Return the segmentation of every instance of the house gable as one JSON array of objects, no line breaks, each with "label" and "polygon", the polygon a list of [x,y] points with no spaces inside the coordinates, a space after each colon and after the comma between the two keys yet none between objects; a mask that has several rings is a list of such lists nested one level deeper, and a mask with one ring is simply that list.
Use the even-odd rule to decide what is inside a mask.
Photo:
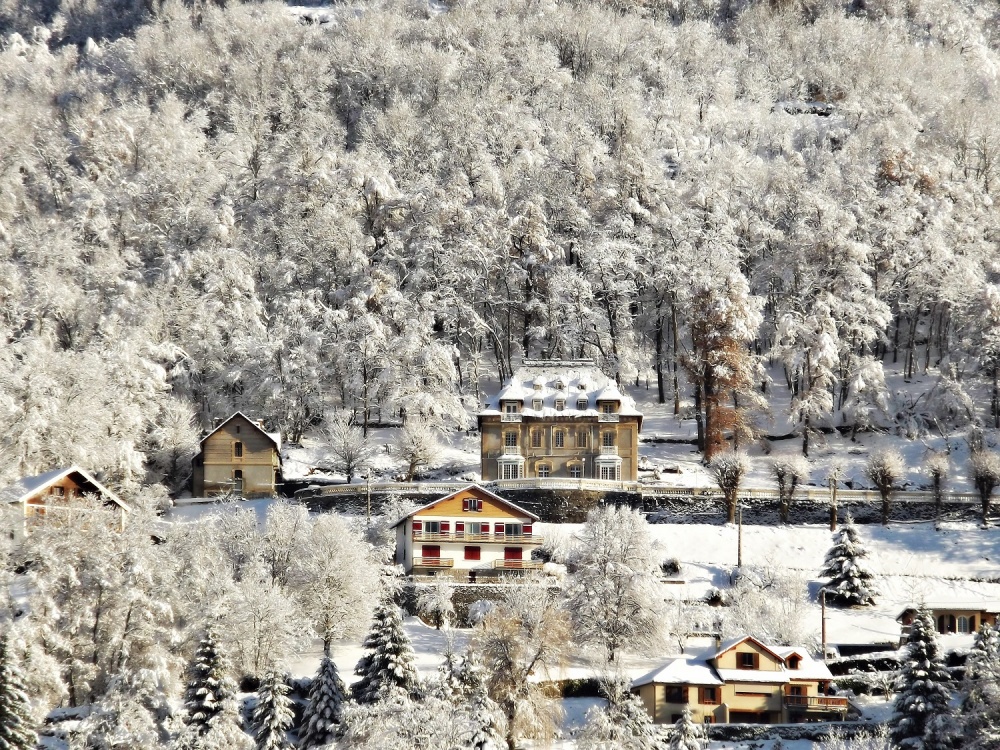
[{"label": "house gable", "polygon": [[[482,518],[495,518],[516,520],[521,519],[539,520],[537,516],[522,508],[477,485],[470,486],[422,507],[408,517],[461,517],[466,516],[472,521]],[[468,500],[477,500],[476,504],[468,504]],[[468,510],[469,507],[476,507],[480,510]]]},{"label": "house gable", "polygon": [[107,504],[117,506],[128,513],[129,507],[101,483],[83,469],[74,466],[66,469],[54,470],[40,475],[25,478],[0,492],[0,502],[34,505],[44,505],[51,496],[70,498],[90,494],[98,497]]},{"label": "house gable", "polygon": [[204,451],[204,445],[211,440],[221,433],[227,434],[230,440],[241,440],[245,442],[258,444],[262,442],[275,450],[280,451],[280,439],[276,433],[268,433],[256,422],[250,419],[241,412],[236,412],[217,426],[203,437],[201,441]]},{"label": "house gable", "polygon": [[[782,657],[756,639],[749,635],[736,641],[725,644],[713,657],[714,666],[718,669],[730,670],[780,671],[785,663]],[[752,658],[753,665],[749,664]]]}]

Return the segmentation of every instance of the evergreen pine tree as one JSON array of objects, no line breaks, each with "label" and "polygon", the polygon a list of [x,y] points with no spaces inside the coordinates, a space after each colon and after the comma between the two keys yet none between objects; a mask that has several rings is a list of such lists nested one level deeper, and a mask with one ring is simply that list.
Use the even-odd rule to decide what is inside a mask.
[{"label": "evergreen pine tree", "polygon": [[975,644],[967,659],[965,675],[961,688],[962,700],[960,712],[964,739],[962,747],[971,750],[984,750],[1000,747],[1000,629],[995,625],[983,624],[977,635]]},{"label": "evergreen pine tree", "polygon": [[343,705],[347,699],[346,688],[332,659],[325,656],[309,688],[308,702],[304,711],[300,745],[303,750],[332,744],[336,738],[337,729],[342,720]]},{"label": "evergreen pine tree", "polygon": [[669,750],[707,750],[708,744],[703,727],[694,722],[690,709],[686,706],[681,717],[675,724],[668,743]]},{"label": "evergreen pine tree", "polygon": [[463,689],[458,695],[467,695],[470,718],[474,728],[469,744],[472,750],[500,750],[506,747],[506,718],[500,706],[489,696],[485,670],[470,650],[463,661],[463,668],[460,674]]},{"label": "evergreen pine tree", "polygon": [[824,587],[828,602],[845,606],[854,605],[865,606],[874,604],[879,592],[873,583],[874,575],[868,567],[864,559],[868,553],[861,543],[858,532],[852,517],[848,514],[843,526],[834,533],[834,543],[827,553],[822,574],[831,578]]},{"label": "evergreen pine tree", "polygon": [[30,714],[28,698],[24,688],[22,676],[11,649],[8,638],[4,636],[0,641],[0,750],[29,750],[36,746],[37,738],[32,728],[33,723]]},{"label": "evergreen pine tree", "polygon": [[942,660],[935,637],[932,616],[922,607],[916,614],[912,623],[899,680],[900,691],[896,698],[891,722],[893,743],[904,750],[941,750],[950,746],[951,729],[950,690],[950,676]]},{"label": "evergreen pine tree", "polygon": [[288,696],[288,689],[283,676],[276,670],[270,670],[265,676],[257,692],[257,703],[252,714],[251,721],[256,750],[287,750],[290,746],[286,734],[293,721],[292,703]]},{"label": "evergreen pine tree", "polygon": [[360,703],[370,703],[380,700],[389,688],[395,687],[410,695],[417,695],[419,682],[414,665],[414,654],[410,642],[403,629],[399,609],[390,601],[384,601],[376,608],[371,629],[363,644],[368,651],[358,662],[354,673],[362,678],[352,686],[353,697]]}]

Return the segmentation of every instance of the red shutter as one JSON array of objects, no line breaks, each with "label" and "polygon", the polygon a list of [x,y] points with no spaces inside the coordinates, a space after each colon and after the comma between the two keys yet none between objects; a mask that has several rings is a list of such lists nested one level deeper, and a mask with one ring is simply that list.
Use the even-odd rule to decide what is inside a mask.
[{"label": "red shutter", "polygon": [[448,533],[450,529],[450,522],[446,521],[442,521],[440,524],[441,533]]},{"label": "red shutter", "polygon": [[456,522],[455,525],[455,529],[456,533],[464,533],[464,522]]},{"label": "red shutter", "polygon": [[463,498],[463,512],[468,512],[470,509],[470,502],[469,498],[465,498],[464,500]]},{"label": "red shutter", "polygon": [[525,524],[523,527],[523,535],[526,536],[531,536],[532,534],[532,528],[531,524]]},{"label": "red shutter", "polygon": [[482,512],[482,500],[477,498],[472,500],[473,506],[473,510],[477,512]]},{"label": "red shutter", "polygon": [[418,520],[414,520],[412,523],[412,528],[414,532],[420,532],[422,529],[422,522]]},{"label": "red shutter", "polygon": [[469,560],[481,560],[480,547],[476,546],[465,546],[464,551],[464,559]]},{"label": "red shutter", "polygon": [[505,532],[505,525],[502,523],[494,523],[494,533],[498,535],[503,535]]}]

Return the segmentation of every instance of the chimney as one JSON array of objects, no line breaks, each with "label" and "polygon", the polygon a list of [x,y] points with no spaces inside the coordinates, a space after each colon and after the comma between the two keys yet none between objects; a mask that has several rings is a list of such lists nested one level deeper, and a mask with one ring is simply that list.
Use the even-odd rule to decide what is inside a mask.
[{"label": "chimney", "polygon": [[222,418],[218,417],[213,418],[213,429],[218,428],[218,427],[222,422]]}]

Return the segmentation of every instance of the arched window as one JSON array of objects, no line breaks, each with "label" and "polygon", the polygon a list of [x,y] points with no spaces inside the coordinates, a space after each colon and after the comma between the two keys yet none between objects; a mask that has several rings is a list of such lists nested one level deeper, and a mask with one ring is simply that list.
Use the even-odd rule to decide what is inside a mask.
[{"label": "arched window", "polygon": [[945,615],[940,615],[938,618],[938,633],[942,634],[946,633]]}]

